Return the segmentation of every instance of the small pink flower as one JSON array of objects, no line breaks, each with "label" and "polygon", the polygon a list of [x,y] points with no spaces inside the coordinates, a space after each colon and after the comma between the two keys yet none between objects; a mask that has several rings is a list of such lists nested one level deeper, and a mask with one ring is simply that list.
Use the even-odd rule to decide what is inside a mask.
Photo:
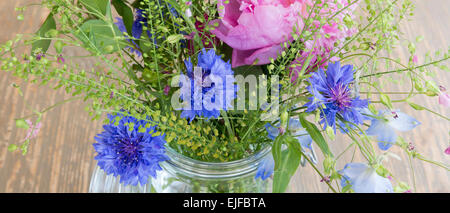
[{"label": "small pink flower", "polygon": [[278,128],[280,135],[283,135],[286,131],[286,129],[282,127],[280,127]]},{"label": "small pink flower", "polygon": [[[301,51],[299,56],[290,64],[295,67],[291,67],[291,81],[295,82],[298,77],[298,74],[305,65],[306,60],[311,56],[310,63],[307,65],[306,74],[316,69],[325,67],[328,62],[334,62],[340,59],[335,56],[331,56],[332,51],[343,46],[341,42],[337,47],[336,45],[339,41],[343,41],[357,32],[357,27],[349,28],[344,25],[344,18],[347,16],[351,18],[354,18],[353,11],[356,7],[356,3],[338,15],[336,20],[323,25],[317,20],[312,23],[319,29],[313,36],[311,40],[305,41],[305,46],[304,51]],[[344,7],[348,5],[348,2],[340,0],[335,2],[331,1],[326,1],[328,5],[328,9],[322,9],[318,15],[328,17],[330,12],[333,14],[338,12],[342,6]]]},{"label": "small pink flower", "polygon": [[328,182],[326,183],[330,182],[330,176],[325,176],[319,181],[322,182]]},{"label": "small pink flower", "polygon": [[57,58],[57,62],[58,64],[62,64],[66,61],[65,60],[62,55],[59,55]]},{"label": "small pink flower", "polygon": [[404,193],[411,193],[413,192],[409,189],[403,192]]},{"label": "small pink flower", "polygon": [[36,56],[36,60],[39,61],[44,57],[45,57],[45,54],[41,53],[38,53]]},{"label": "small pink flower", "polygon": [[29,127],[27,131],[27,134],[24,140],[24,141],[29,140],[30,140],[36,137],[39,132],[39,131],[41,127],[42,123],[40,122],[35,125],[29,120],[26,120],[26,124],[27,123]]},{"label": "small pink flower", "polygon": [[449,107],[450,105],[450,96],[449,94],[441,93],[439,96],[439,104],[444,105],[442,106]]},{"label": "small pink flower", "polygon": [[418,64],[418,59],[417,55],[414,55],[412,61],[414,64]]},{"label": "small pink flower", "polygon": [[[210,32],[206,30],[206,25],[209,21],[209,15],[205,13],[204,15],[205,23],[200,22],[202,21],[196,20],[195,23],[195,27],[197,32],[200,37],[205,48],[211,48],[218,45],[220,41],[219,40],[218,38],[212,36]],[[194,42],[195,41],[191,40],[196,33],[192,32],[187,36],[184,37],[189,40],[190,40],[187,44],[187,49],[189,50],[190,54],[194,54],[194,50],[195,50],[194,46]]]},{"label": "small pink flower", "polygon": [[444,105],[442,106],[449,107],[450,105],[450,95],[446,93],[443,93],[446,91],[445,87],[441,86],[439,86],[440,90],[439,100],[439,104]]},{"label": "small pink flower", "polygon": [[415,146],[411,143],[409,143],[407,147],[408,151],[413,151],[415,148]]},{"label": "small pink flower", "polygon": [[164,94],[167,95],[168,95],[170,90],[170,86],[168,85],[166,85],[164,89]]},{"label": "small pink flower", "polygon": [[445,148],[445,152],[444,150],[445,154],[450,155],[450,146],[446,149]]},{"label": "small pink flower", "polygon": [[188,35],[184,35],[184,37],[188,40],[190,40],[194,38],[195,34],[195,32],[193,32]]}]

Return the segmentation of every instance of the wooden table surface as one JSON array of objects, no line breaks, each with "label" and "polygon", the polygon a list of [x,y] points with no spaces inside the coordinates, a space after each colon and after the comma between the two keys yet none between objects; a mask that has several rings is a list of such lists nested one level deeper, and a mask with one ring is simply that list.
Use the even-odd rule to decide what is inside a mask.
[{"label": "wooden table surface", "polygon": [[[93,147],[94,135],[102,131],[101,121],[91,121],[87,113],[83,109],[85,104],[80,100],[54,109],[45,115],[39,136],[31,142],[29,153],[24,157],[19,152],[11,153],[7,151],[7,146],[11,143],[17,143],[25,137],[26,131],[15,127],[14,119],[30,114],[32,109],[42,110],[46,107],[70,97],[61,90],[54,90],[46,86],[40,86],[26,83],[8,73],[0,72],[0,192],[87,192],[91,175],[95,164]],[[450,44],[449,14],[450,0],[415,0],[416,10],[412,21],[401,25],[405,33],[404,38],[413,39],[421,34],[425,37],[424,41],[417,46],[419,59],[428,51],[433,51],[439,48],[445,50]],[[450,156],[444,154],[445,148],[449,146],[449,123],[425,111],[415,111],[404,105],[394,105],[423,123],[412,131],[400,134],[409,142],[413,142],[419,152],[433,160],[442,162],[448,165],[450,161]],[[46,17],[47,13],[38,7],[29,7],[25,15],[25,21],[16,20],[18,14],[13,8],[38,0],[1,0],[0,5],[0,22],[2,26],[0,32],[0,44],[11,39],[18,33],[30,33],[35,32]],[[450,172],[443,169],[418,160],[413,160],[413,165],[417,192],[450,192]],[[321,182],[319,177],[310,166],[299,169],[294,177],[289,188],[289,192],[327,192],[327,186]],[[400,156],[402,160],[391,159],[386,165],[393,172],[396,179],[401,180],[413,185],[412,171],[408,164],[407,156],[397,148],[392,148],[392,152]],[[419,96],[414,101],[449,117],[449,110],[438,104],[437,97]],[[349,140],[343,136],[338,136],[331,146],[334,153],[339,153],[349,144]],[[440,84],[450,89],[450,74],[444,71],[439,71],[436,80]],[[393,53],[405,61],[409,56],[406,49],[399,49]],[[80,55],[80,50],[67,48],[63,51],[65,55]],[[338,168],[342,168],[350,160],[351,156],[344,156],[338,163]],[[392,85],[390,89],[398,91],[407,91],[409,86]],[[94,60],[85,60],[80,62],[82,67],[87,68],[92,67]],[[11,86],[12,82],[22,86],[24,97],[20,96],[18,91]]]}]

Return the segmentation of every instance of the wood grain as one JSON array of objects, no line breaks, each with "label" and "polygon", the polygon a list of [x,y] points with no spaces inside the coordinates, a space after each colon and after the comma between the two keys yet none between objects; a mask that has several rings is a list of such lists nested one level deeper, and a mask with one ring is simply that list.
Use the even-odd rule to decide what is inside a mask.
[{"label": "wood grain", "polygon": [[[53,110],[43,118],[43,126],[39,135],[31,144],[29,154],[23,156],[19,153],[11,153],[7,151],[7,146],[11,143],[16,143],[25,137],[25,130],[15,128],[14,119],[31,113],[29,108],[41,110],[48,106],[70,97],[61,90],[53,90],[46,86],[40,86],[27,83],[9,73],[0,71],[0,145],[0,192],[87,192],[91,173],[94,165],[93,136],[102,130],[101,121],[91,121],[87,113],[83,109],[85,104],[81,101],[76,101]],[[413,20],[400,26],[405,32],[404,38],[412,39],[422,34],[426,38],[418,47],[419,62],[422,62],[425,52],[439,48],[446,50],[449,45],[450,31],[448,27],[450,15],[449,11],[450,1],[446,0],[416,0],[417,9]],[[449,164],[450,156],[446,156],[443,151],[449,144],[449,123],[424,111],[415,111],[404,105],[394,105],[421,121],[421,125],[413,131],[400,134],[408,141],[414,143],[418,151],[433,160]],[[47,13],[38,7],[29,7],[25,14],[25,21],[16,20],[18,13],[14,11],[15,7],[39,1],[35,0],[1,0],[0,5],[1,22],[0,39],[1,43],[13,38],[18,33],[34,33],[46,17]],[[418,160],[413,160],[417,192],[450,192],[450,173],[440,168]],[[327,192],[327,186],[321,182],[319,177],[310,166],[299,169],[290,186],[289,192]],[[392,158],[386,165],[394,172],[395,178],[413,185],[412,172],[408,165],[407,156],[395,147],[392,151],[401,157],[401,161]],[[450,116],[448,110],[438,104],[437,97],[419,96],[415,101],[446,116]],[[331,142],[333,153],[339,153],[349,144],[349,140],[343,136],[338,136],[335,142]],[[450,74],[440,70],[435,80],[440,84],[450,89]],[[392,53],[406,61],[409,56],[406,49],[399,49]],[[405,85],[390,84],[387,90],[404,91],[408,90]],[[65,55],[82,55],[82,50],[68,48],[63,51]],[[95,60],[84,60],[79,62],[83,68],[93,67]],[[338,168],[342,168],[351,158],[351,154],[342,158],[338,163]],[[17,90],[12,87],[11,82],[22,86],[24,97],[20,96]]]}]

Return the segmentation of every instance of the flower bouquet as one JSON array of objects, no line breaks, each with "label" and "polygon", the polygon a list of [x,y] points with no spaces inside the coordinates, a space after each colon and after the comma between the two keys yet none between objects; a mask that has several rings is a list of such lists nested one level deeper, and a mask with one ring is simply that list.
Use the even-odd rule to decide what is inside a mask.
[{"label": "flower bouquet", "polygon": [[[93,174],[90,188],[90,192],[285,192],[291,179],[300,165],[312,166],[332,192],[406,192],[412,190],[406,183],[394,180],[395,175],[383,166],[383,162],[394,156],[389,149],[401,149],[411,158],[417,158],[448,170],[448,165],[429,160],[396,133],[404,131],[411,131],[421,123],[393,106],[393,102],[404,103],[402,107],[411,107],[416,110],[425,110],[448,121],[446,117],[410,100],[415,96],[439,96],[439,103],[448,108],[450,98],[443,87],[431,80],[425,68],[432,65],[446,71],[450,52],[436,51],[433,57],[426,55],[424,64],[419,64],[415,50],[415,41],[406,41],[410,56],[406,65],[399,59],[385,56],[403,41],[398,24],[411,16],[414,7],[409,0],[135,0],[42,0],[40,5],[51,12],[35,34],[22,35],[0,46],[2,71],[11,71],[17,76],[34,83],[51,84],[75,96],[70,100],[85,99],[87,112],[95,119],[104,119],[103,131],[92,140],[97,166]],[[9,151],[27,152],[30,142],[38,134],[41,119],[45,111],[36,111],[34,120],[16,119],[17,126],[28,129],[28,134],[23,143],[9,145]],[[387,92],[377,80],[389,79],[394,74],[412,85],[401,100],[393,100],[394,92]],[[342,168],[336,168],[336,162],[349,150],[359,151],[362,161],[348,163]],[[75,58],[93,57],[99,63],[92,69],[82,69]],[[64,55],[62,49],[71,47],[84,48],[86,55],[72,56]],[[330,147],[331,142],[347,148],[341,153],[335,153]],[[334,141],[337,133],[349,138],[350,142]],[[25,52],[17,50],[22,46],[29,47]]]}]

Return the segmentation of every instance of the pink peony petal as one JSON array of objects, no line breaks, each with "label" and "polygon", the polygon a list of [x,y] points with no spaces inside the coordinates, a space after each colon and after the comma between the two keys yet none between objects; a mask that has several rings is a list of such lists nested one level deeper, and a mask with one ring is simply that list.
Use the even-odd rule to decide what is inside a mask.
[{"label": "pink peony petal", "polygon": [[233,50],[232,59],[232,66],[233,68],[245,65],[257,65],[266,64],[270,63],[270,58],[276,59],[277,55],[284,49],[279,45],[274,45],[276,46],[271,46],[255,50],[239,50],[235,49]]},{"label": "pink peony petal", "polygon": [[[240,4],[238,0],[218,0],[218,10],[219,14],[222,18],[222,22],[227,28],[231,28],[237,25],[238,25],[237,21],[241,13],[239,9],[240,8]],[[223,2],[228,1],[227,5]]]},{"label": "pink peony petal", "polygon": [[244,65],[252,65],[258,58],[258,64],[266,64],[270,62],[270,58],[275,58],[281,49],[280,44],[292,39],[291,33],[294,25],[300,30],[303,26],[302,19],[297,12],[306,10],[305,1],[301,0],[231,0],[226,5],[224,0],[218,0],[219,15],[223,18],[209,23],[216,26],[211,32],[218,38],[233,48],[233,56],[232,63],[233,67]]},{"label": "pink peony petal", "polygon": [[[219,39],[233,48],[233,54],[232,63],[233,67],[244,65],[251,65],[258,59],[257,64],[266,64],[270,62],[269,58],[276,58],[276,53],[282,49],[279,45],[292,39],[291,33],[295,25],[296,29],[302,29],[303,25],[302,18],[309,16],[307,7],[313,5],[313,0],[218,0],[218,8],[221,19],[215,20],[209,23],[217,26],[212,32]],[[355,33],[357,29],[353,28],[350,29],[343,24],[344,17],[348,16],[353,17],[352,11],[356,8],[356,3],[347,10],[336,15],[336,19],[341,21],[324,25],[319,31],[315,41],[307,41],[305,49],[312,50],[312,52],[318,56],[326,55],[334,49],[336,41],[341,40]],[[336,12],[348,5],[348,1],[344,0],[327,0],[328,6],[323,8],[318,14],[312,14],[327,16]],[[300,57],[300,61],[306,59],[306,57]],[[314,23],[319,27],[320,23]]]}]

